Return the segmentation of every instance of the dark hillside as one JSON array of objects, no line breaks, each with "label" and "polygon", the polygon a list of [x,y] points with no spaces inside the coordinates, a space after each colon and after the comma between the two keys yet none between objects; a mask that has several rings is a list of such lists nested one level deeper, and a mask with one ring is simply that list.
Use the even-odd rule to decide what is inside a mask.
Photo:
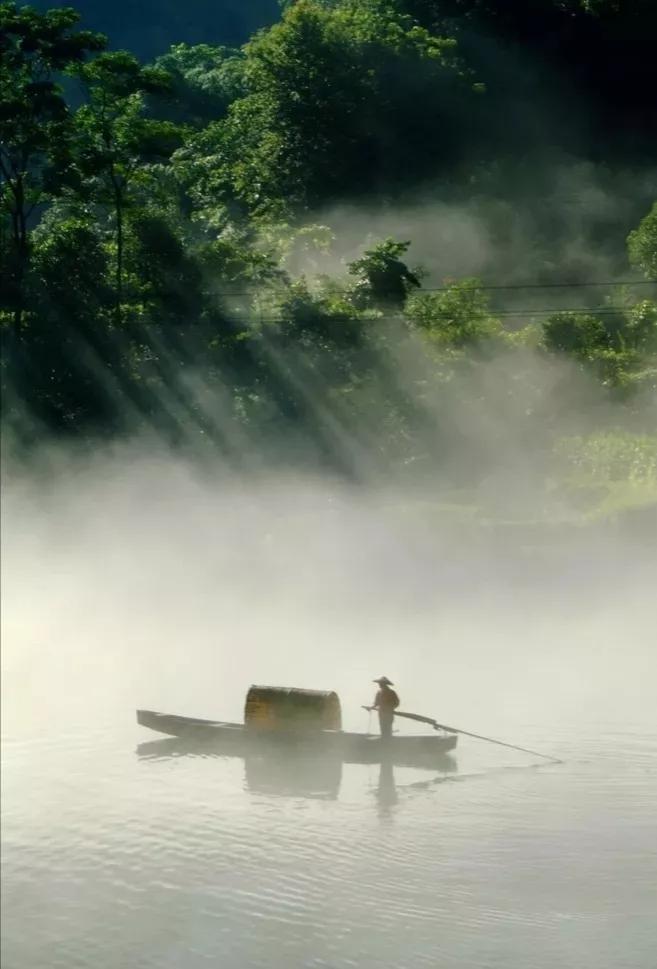
[{"label": "dark hillside", "polygon": [[655,488],[657,387],[657,127],[653,56],[657,5],[649,0],[344,0],[139,2],[80,0],[79,10],[35,8],[0,0],[0,245],[3,420],[24,451],[51,434],[85,441],[156,433],[172,445],[204,450],[239,468],[267,461],[327,467],[358,479],[373,475],[441,481],[458,490],[507,475],[503,491],[512,504],[514,468],[532,476],[544,509],[575,503],[608,511],[632,501],[650,501]]}]

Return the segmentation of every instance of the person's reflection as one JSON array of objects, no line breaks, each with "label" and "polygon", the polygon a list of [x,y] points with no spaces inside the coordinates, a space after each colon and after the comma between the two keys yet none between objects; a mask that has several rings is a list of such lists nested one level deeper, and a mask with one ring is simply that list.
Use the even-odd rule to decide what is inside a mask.
[{"label": "person's reflection", "polygon": [[379,808],[379,813],[381,817],[390,817],[392,813],[392,809],[398,800],[394,774],[393,762],[391,757],[386,757],[381,761],[379,773],[379,780],[376,795]]}]

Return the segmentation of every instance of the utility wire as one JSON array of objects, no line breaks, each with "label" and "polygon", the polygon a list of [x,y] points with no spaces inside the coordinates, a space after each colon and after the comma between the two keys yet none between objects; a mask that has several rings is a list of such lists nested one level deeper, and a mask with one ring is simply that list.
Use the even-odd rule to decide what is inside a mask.
[{"label": "utility wire", "polygon": [[[613,307],[606,306],[597,308],[584,307],[568,308],[558,307],[538,309],[491,310],[489,315],[493,318],[500,317],[529,316],[542,316],[560,313],[575,313],[599,316],[612,316],[618,313],[623,313],[627,311],[627,307]],[[343,316],[336,316],[332,318],[335,323],[344,322],[378,322],[393,321],[403,319],[407,314],[400,313],[397,317],[388,315],[367,317],[355,316],[351,317]],[[285,316],[266,316],[251,312],[241,317],[237,316],[233,318],[237,322],[281,323],[286,321]]]},{"label": "utility wire", "polygon": [[[599,287],[634,286],[657,286],[657,281],[645,280],[621,281],[563,283],[527,284],[485,285],[472,287],[473,291],[514,290],[547,289],[561,289]],[[457,283],[448,286],[424,289],[424,291],[436,292],[453,288]]]},{"label": "utility wire", "polygon": [[[472,292],[505,291],[514,291],[552,289],[571,289],[612,287],[629,287],[646,286],[657,287],[657,281],[647,280],[622,281],[613,281],[556,283],[508,284],[504,285],[486,284],[470,287],[465,291]],[[421,287],[413,292],[417,294],[450,291],[462,284],[458,280],[451,284],[438,287]],[[227,297],[251,296],[257,290],[224,292],[218,291],[212,295]],[[348,292],[347,287],[335,287],[328,292]]]},{"label": "utility wire", "polygon": [[506,310],[499,310],[491,309],[489,313],[493,316],[538,315],[548,315],[556,313],[582,313],[598,315],[612,315],[619,313],[626,312],[629,307],[613,307],[609,306],[597,307],[593,307],[579,306],[581,307],[569,308],[562,307],[542,309],[538,308]]},{"label": "utility wire", "polygon": [[[576,309],[565,310],[560,308],[548,310],[505,310],[499,313],[493,312],[489,313],[492,320],[498,317],[515,317],[550,316],[557,313],[583,313],[587,315],[607,317],[613,316],[617,313],[624,312],[624,308],[611,310],[607,308],[601,310],[593,309],[584,309],[580,307]],[[326,317],[335,324],[346,323],[378,323],[410,321],[401,313],[399,316],[346,316]],[[232,323],[274,323],[283,324],[291,322],[284,316],[261,316],[255,312],[244,316],[230,318]],[[417,327],[422,328],[422,323],[416,323]]]}]

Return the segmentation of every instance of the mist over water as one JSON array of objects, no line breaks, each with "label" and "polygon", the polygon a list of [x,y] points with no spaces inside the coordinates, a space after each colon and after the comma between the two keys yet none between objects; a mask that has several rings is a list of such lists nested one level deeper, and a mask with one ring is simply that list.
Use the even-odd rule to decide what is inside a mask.
[{"label": "mist over water", "polygon": [[[4,767],[3,964],[13,967],[133,966],[395,966],[652,967],[657,869],[654,841],[655,765],[654,550],[648,540],[613,530],[585,530],[540,543],[531,535],[427,525],[432,494],[410,496],[382,485],[357,488],[320,476],[265,474],[241,477],[183,461],[161,450],[132,447],[84,460],[54,462],[45,478],[14,470],[3,487],[3,723]],[[236,758],[135,754],[136,744],[157,739],[134,723],[135,707],[240,721],[246,689],[253,682],[339,691],[345,729],[367,730],[374,675],[393,678],[406,710],[561,757],[562,766],[460,737],[454,772],[395,769],[392,784],[373,766],[344,765],[327,801],[285,792],[285,784]]]},{"label": "mist over water", "polygon": [[[5,482],[3,508],[4,625],[7,702],[21,709],[42,690],[45,703],[56,702],[52,676],[72,685],[83,672],[103,672],[85,685],[103,706],[113,697],[132,706],[194,703],[198,713],[238,718],[246,685],[256,681],[335,689],[343,696],[346,715],[358,717],[373,675],[385,669],[402,683],[406,703],[413,708],[439,707],[444,718],[483,708],[505,717],[513,710],[564,712],[572,702],[580,715],[597,716],[609,700],[639,716],[652,649],[652,583],[657,573],[648,534],[637,537],[604,527],[541,542],[530,534],[427,524],[432,496],[349,486],[336,480],[277,474],[248,479],[195,466],[157,452],[149,456],[117,452],[30,486],[21,476]],[[504,686],[502,700],[489,686],[492,671]],[[436,682],[424,670],[437,671]]]}]

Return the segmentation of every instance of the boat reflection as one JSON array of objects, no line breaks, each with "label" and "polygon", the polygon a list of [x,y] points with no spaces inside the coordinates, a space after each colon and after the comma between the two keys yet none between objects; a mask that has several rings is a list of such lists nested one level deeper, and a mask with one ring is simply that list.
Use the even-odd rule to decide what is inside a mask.
[{"label": "boat reflection", "polygon": [[247,756],[245,760],[245,777],[246,787],[250,792],[288,796],[334,800],[338,798],[342,777],[342,761],[337,758],[310,758],[287,757],[273,760],[265,757]]},{"label": "boat reflection", "polygon": [[[239,757],[245,761],[245,788],[252,793],[261,794],[331,800],[338,799],[342,780],[343,759],[337,756],[313,753],[303,750],[279,750],[276,755],[251,753],[237,754],[223,750],[215,744],[174,737],[142,743],[136,749],[138,757],[145,760],[167,760],[185,756],[211,758]],[[413,764],[401,763],[392,756],[381,759],[380,763],[378,785],[375,791],[377,802],[385,812],[397,803],[398,795],[394,769],[396,765],[430,771],[432,775],[457,772],[456,760],[447,753],[421,762],[416,758]]]},{"label": "boat reflection", "polygon": [[312,798],[336,799],[339,793],[342,776],[342,759],[334,756],[311,756],[306,753],[293,750],[278,752],[275,756],[253,753],[237,755],[222,749],[215,744],[205,744],[175,737],[141,744],[136,748],[139,759],[166,760],[185,756],[211,758],[238,757],[244,761],[246,789],[253,793],[259,793]]}]

